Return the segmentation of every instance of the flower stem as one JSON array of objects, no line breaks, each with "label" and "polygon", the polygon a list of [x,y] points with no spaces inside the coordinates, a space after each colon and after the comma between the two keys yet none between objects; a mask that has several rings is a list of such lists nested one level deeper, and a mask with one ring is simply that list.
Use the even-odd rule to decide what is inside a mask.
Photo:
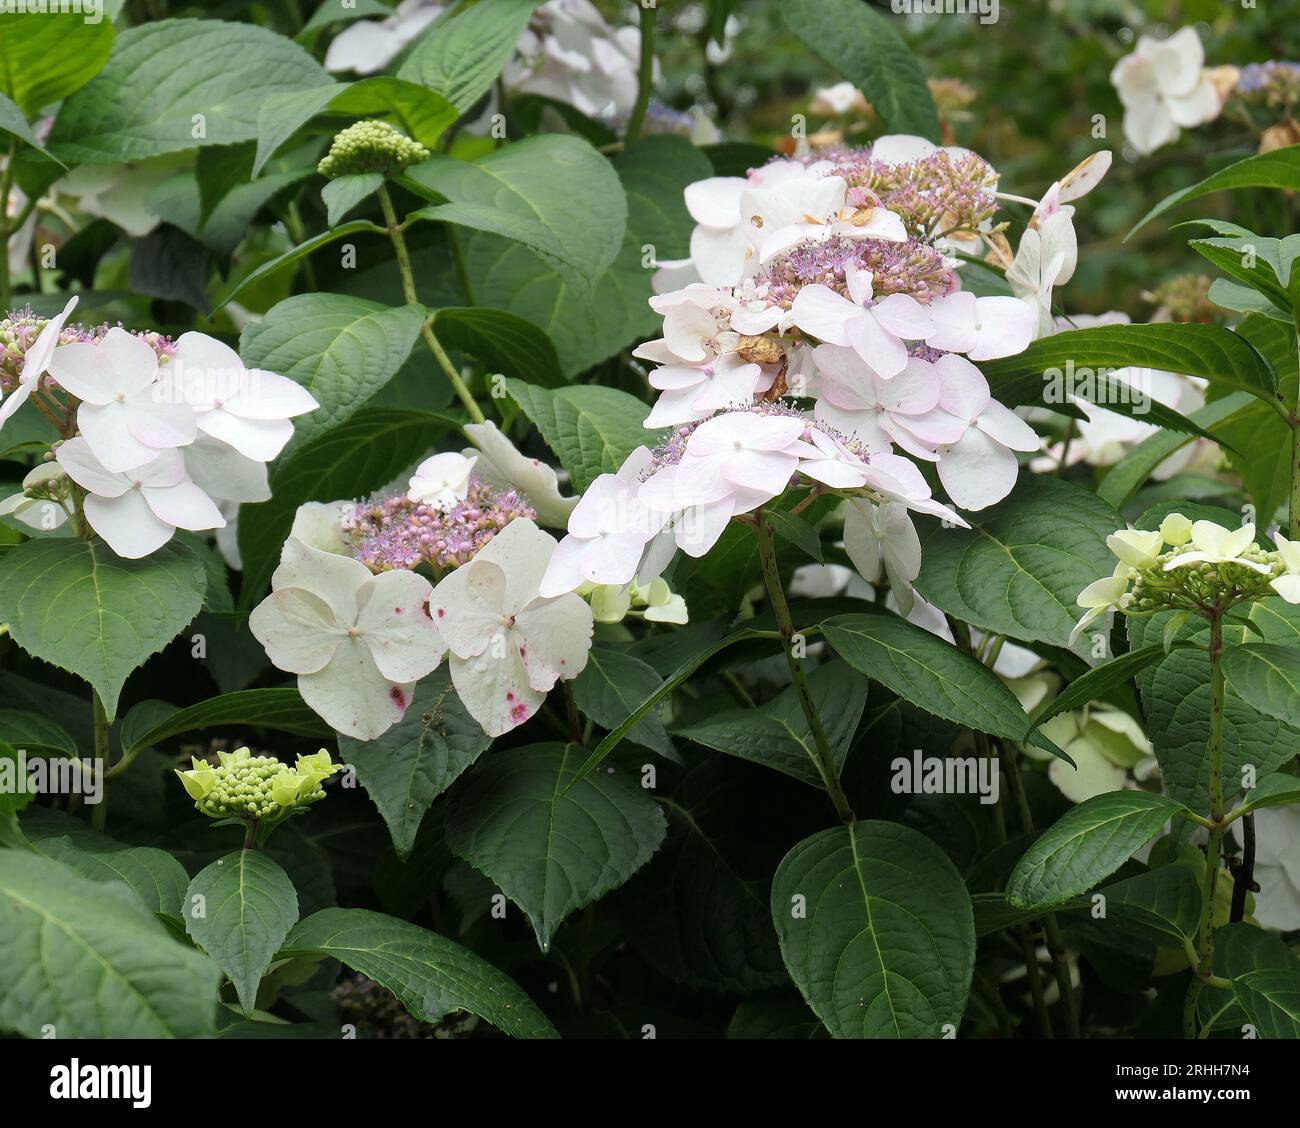
[{"label": "flower stem", "polygon": [[107,773],[109,757],[109,724],[101,697],[96,689],[92,687],[92,703],[94,738],[95,771],[102,773],[103,787],[99,803],[95,805],[91,817],[92,829],[100,833],[105,829],[106,823],[108,799],[107,786]]},{"label": "flower stem", "polygon": [[795,653],[795,630],[782,584],[771,532],[764,513],[760,508],[753,523],[758,542],[765,585],[776,621],[796,695],[809,726],[816,748],[812,758],[838,816],[845,823],[855,822],[855,815],[840,782],[833,755],[809,688],[802,661]]},{"label": "flower stem", "polygon": [[624,137],[625,145],[630,146],[639,138],[646,114],[653,85],[654,59],[654,46],[657,8],[653,0],[649,4],[642,0],[639,9],[640,46],[638,95],[627,124]]},{"label": "flower stem", "polygon": [[[386,185],[381,185],[377,193],[395,255],[402,283],[404,298],[408,304],[420,306],[409,252]],[[481,423],[486,418],[454,365],[434,333],[430,319],[426,319],[421,328],[421,335],[451,384],[453,389],[473,421]]]},{"label": "flower stem", "polygon": [[1183,1019],[1185,1037],[1196,1037],[1196,1003],[1212,971],[1214,950],[1213,935],[1214,908],[1224,833],[1223,732],[1225,678],[1222,663],[1223,648],[1222,609],[1217,609],[1209,615],[1211,630],[1209,656],[1211,671],[1211,698],[1210,731],[1207,753],[1210,765],[1209,791],[1211,828],[1208,837],[1203,881],[1201,914],[1197,934],[1197,960],[1195,974],[1186,998]]},{"label": "flower stem", "polygon": [[1300,539],[1300,415],[1292,415],[1292,449],[1290,490],[1288,516],[1288,530],[1290,539]]}]

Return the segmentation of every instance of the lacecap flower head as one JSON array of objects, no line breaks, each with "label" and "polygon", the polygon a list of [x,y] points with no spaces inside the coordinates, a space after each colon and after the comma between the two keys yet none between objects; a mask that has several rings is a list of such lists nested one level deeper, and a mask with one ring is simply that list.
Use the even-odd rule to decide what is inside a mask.
[{"label": "lacecap flower head", "polygon": [[275,823],[325,797],[322,782],[342,766],[331,763],[329,753],[324,749],[311,756],[298,756],[296,765],[292,767],[273,757],[255,756],[246,747],[230,752],[218,752],[218,765],[194,757],[192,769],[175,771],[199,812],[211,817]]}]

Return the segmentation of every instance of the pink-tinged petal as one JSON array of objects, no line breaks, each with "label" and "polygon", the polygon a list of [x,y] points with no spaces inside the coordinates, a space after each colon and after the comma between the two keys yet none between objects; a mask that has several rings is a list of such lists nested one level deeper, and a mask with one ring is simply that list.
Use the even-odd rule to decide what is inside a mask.
[{"label": "pink-tinged petal", "polygon": [[526,670],[516,645],[509,643],[502,657],[495,657],[490,650],[471,659],[463,659],[453,653],[449,660],[452,682],[463,705],[490,737],[498,737],[523,724],[535,714],[545,700],[545,694],[533,689],[528,683]]},{"label": "pink-tinged petal", "polygon": [[852,500],[847,508],[844,524],[844,547],[847,555],[860,575],[869,583],[876,584],[881,577],[883,559],[880,541],[873,526],[874,504],[864,500]]},{"label": "pink-tinged petal", "polygon": [[743,487],[774,497],[787,488],[798,464],[797,456],[777,451],[750,450],[737,452],[727,457],[723,467],[723,475],[737,487]]},{"label": "pink-tinged petal", "polygon": [[976,310],[976,343],[966,351],[971,360],[986,360],[1016,355],[1028,347],[1033,338],[1037,318],[1033,307],[1019,298],[1006,296],[978,298]]},{"label": "pink-tinged petal", "polygon": [[1031,426],[1007,407],[996,400],[991,400],[975,422],[979,428],[999,443],[1014,450],[1028,452],[1040,450],[1041,441]]},{"label": "pink-tinged petal", "polygon": [[593,633],[593,616],[590,606],[580,596],[570,593],[554,599],[535,602],[517,615],[514,633],[530,686],[541,693],[547,691],[559,680],[568,680],[578,675],[586,666]]},{"label": "pink-tinged petal", "polygon": [[911,416],[926,413],[938,405],[941,392],[941,382],[934,365],[922,359],[910,357],[903,370],[890,380],[877,382],[875,386],[880,404],[889,412]]},{"label": "pink-tinged petal", "polygon": [[187,387],[195,386],[195,390],[233,385],[233,380],[245,369],[237,351],[218,339],[197,331],[189,331],[177,338],[170,362]]},{"label": "pink-tinged petal", "polygon": [[907,348],[901,339],[885,330],[869,311],[864,316],[851,322],[848,328],[849,342],[867,365],[881,378],[888,380],[902,371],[908,360]]},{"label": "pink-tinged petal", "polygon": [[292,536],[283,545],[280,564],[272,575],[272,589],[301,588],[310,591],[330,605],[341,624],[354,625],[359,610],[358,591],[371,577],[371,573],[357,560],[313,547]]},{"label": "pink-tinged petal", "polygon": [[503,611],[507,582],[503,569],[493,562],[483,560],[481,552],[473,561],[453,571],[435,586],[429,599],[430,617],[437,627],[443,641],[453,654],[469,658],[484,652],[505,632],[508,617]]},{"label": "pink-tinged petal", "polygon": [[682,359],[676,356],[668,346],[666,340],[661,338],[642,343],[631,352],[634,357],[648,360],[657,365],[679,365],[683,363]]},{"label": "pink-tinged petal", "polygon": [[84,489],[95,495],[108,498],[120,497],[131,488],[131,480],[123,474],[108,471],[94,455],[85,438],[77,436],[61,444],[56,452],[56,460],[70,478]]},{"label": "pink-tinged petal", "polygon": [[819,403],[828,401],[844,411],[857,411],[876,407],[878,403],[878,381],[872,371],[851,347],[822,344],[813,349],[814,364],[821,378]]},{"label": "pink-tinged petal", "polygon": [[[935,449],[940,443],[923,439],[909,430],[906,424],[914,419],[925,418],[921,416],[898,416],[884,415],[881,419],[881,429],[889,441],[896,445],[914,457],[929,462],[936,462],[938,458]],[[965,429],[964,425],[952,433],[951,441],[955,441]],[[887,446],[880,449],[888,450]]]},{"label": "pink-tinged petal", "polygon": [[968,291],[958,291],[935,300],[928,308],[933,327],[928,343],[936,349],[951,352],[964,352],[976,345],[975,318],[976,296]]},{"label": "pink-tinged petal", "polygon": [[871,159],[891,165],[904,164],[919,160],[935,152],[937,148],[933,142],[919,136],[904,134],[894,134],[881,136],[871,145]]},{"label": "pink-tinged petal", "polygon": [[882,426],[884,418],[880,412],[874,409],[858,410],[843,410],[826,398],[821,398],[816,405],[816,419],[846,436],[858,439],[869,449],[875,451],[887,451],[890,446],[890,438]]},{"label": "pink-tinged petal", "polygon": [[1014,453],[977,428],[972,428],[953,446],[941,448],[938,466],[939,477],[952,501],[963,509],[980,510],[999,501],[1011,492],[1018,474],[1018,463]]},{"label": "pink-tinged petal", "polygon": [[193,410],[185,403],[168,403],[155,400],[149,388],[128,397],[125,402],[127,410],[127,425],[133,437],[143,444],[156,450],[176,448],[187,445],[195,439],[197,432]]},{"label": "pink-tinged petal", "polygon": [[259,462],[269,462],[278,456],[293,435],[293,424],[287,420],[255,420],[237,417],[222,408],[199,413],[195,418],[198,430],[228,445],[245,456]]},{"label": "pink-tinged petal", "polygon": [[662,391],[678,390],[697,386],[707,378],[704,367],[680,365],[663,365],[651,371],[648,376],[648,381],[652,387]]},{"label": "pink-tinged petal", "polygon": [[716,332],[716,319],[708,312],[692,304],[684,304],[671,307],[665,316],[664,327],[665,339],[670,349],[688,363],[703,362],[710,354],[703,343]]},{"label": "pink-tinged petal", "polygon": [[78,408],[78,426],[96,458],[109,472],[124,472],[148,462],[157,456],[159,451],[135,438],[130,429],[130,410],[125,403],[111,402],[104,405],[84,403]]},{"label": "pink-tinged petal", "polygon": [[803,287],[795,298],[790,311],[792,323],[804,332],[826,343],[844,346],[850,345],[849,325],[865,316],[863,310],[826,286],[816,284]]},{"label": "pink-tinged petal", "polygon": [[512,615],[536,598],[538,586],[557,543],[551,535],[541,530],[531,520],[520,518],[511,522],[474,557],[475,562],[482,561],[496,563],[504,573],[506,582],[502,610],[505,615]]},{"label": "pink-tinged petal", "polygon": [[130,396],[147,389],[153,384],[159,368],[157,355],[152,347],[142,339],[119,327],[110,328],[97,347],[103,359],[112,370],[111,384],[114,392]]},{"label": "pink-tinged petal", "polygon": [[345,637],[326,666],[318,672],[298,676],[298,687],[304,701],[336,731],[361,740],[374,740],[402,719],[412,697],[414,685],[393,682],[382,675],[368,649],[360,639]]},{"label": "pink-tinged petal", "polygon": [[987,382],[982,373],[966,359],[955,355],[947,355],[936,360],[935,367],[941,383],[939,408],[967,423],[973,421],[984,409],[991,400],[991,393]]},{"label": "pink-tinged petal", "polygon": [[320,404],[309,391],[292,379],[264,370],[252,369],[244,372],[236,394],[225,401],[225,409],[238,417],[253,420],[278,420],[291,418],[316,410]]},{"label": "pink-tinged petal", "polygon": [[873,453],[868,464],[869,481],[883,493],[897,494],[898,499],[914,500],[930,497],[930,488],[920,470],[910,460],[891,453],[878,454]]},{"label": "pink-tinged petal", "polygon": [[249,617],[249,629],[276,668],[293,674],[307,674],[317,672],[328,665],[347,633],[337,621],[331,608],[322,600],[305,590],[291,588],[272,593],[254,608]]},{"label": "pink-tinged petal", "polygon": [[711,177],[691,184],[684,190],[684,199],[687,210],[696,223],[716,228],[729,228],[740,224],[740,197],[750,186],[748,180],[742,177]]},{"label": "pink-tinged petal", "polygon": [[712,549],[724,532],[734,513],[734,503],[730,497],[711,504],[694,506],[681,514],[674,525],[674,530],[677,546],[688,555],[699,558]]},{"label": "pink-tinged petal", "polygon": [[629,583],[634,578],[646,544],[649,538],[643,530],[631,529],[601,537],[589,542],[589,546],[582,559],[581,572],[585,579],[595,584],[619,586]]},{"label": "pink-tinged petal", "polygon": [[[36,339],[27,349],[23,357],[23,364],[19,379],[21,385],[34,386],[36,381],[47,371],[59,341],[65,322],[78,303],[78,298],[75,294],[67,303],[61,313],[48,321],[42,328]],[[9,417],[0,410],[0,426]]]},{"label": "pink-tinged petal", "polygon": [[147,504],[157,517],[173,527],[194,531],[223,528],[226,523],[215,503],[193,482],[184,481],[174,485],[156,488],[147,487],[141,490]]},{"label": "pink-tinged petal", "polygon": [[749,412],[732,412],[710,420],[694,430],[687,443],[687,457],[693,459],[703,458],[711,455],[730,454],[742,449],[775,451],[784,449],[800,438],[804,429],[803,420],[794,417],[756,415]]},{"label": "pink-tinged petal", "polygon": [[744,231],[740,227],[724,230],[697,226],[690,239],[691,260],[703,281],[709,285],[726,286],[735,285],[743,278],[750,249]]},{"label": "pink-tinged petal", "polygon": [[779,324],[786,311],[779,306],[769,306],[754,310],[741,306],[732,313],[730,325],[733,329],[745,335],[760,335],[773,329]]},{"label": "pink-tinged petal", "polygon": [[397,570],[376,575],[360,592],[361,609],[356,622],[358,636],[368,648],[380,672],[389,680],[402,683],[419,681],[441,663],[448,648],[429,613],[428,602],[432,590],[428,581],[416,573]]},{"label": "pink-tinged petal", "polygon": [[681,464],[667,467],[657,472],[640,485],[638,499],[651,510],[661,513],[675,513],[697,505],[707,505],[731,496],[735,487],[721,474],[721,462],[716,458],[688,458]]},{"label": "pink-tinged petal", "polygon": [[875,302],[870,309],[870,313],[882,327],[892,334],[905,340],[923,340],[934,331],[934,325],[926,309],[913,297],[903,294],[891,294]]},{"label": "pink-tinged petal", "polygon": [[88,342],[74,342],[58,346],[51,356],[48,370],[59,386],[84,403],[91,404],[103,404],[112,401],[114,393],[111,386],[112,372],[96,345]]},{"label": "pink-tinged petal", "polygon": [[573,535],[567,535],[560,541],[552,555],[546,572],[539,585],[539,595],[544,598],[550,598],[573,591],[582,585],[586,578],[582,570],[582,563],[587,552],[594,545],[594,538],[581,539]]},{"label": "pink-tinged petal", "polygon": [[83,504],[85,517],[92,528],[117,555],[127,559],[139,559],[155,551],[170,540],[173,534],[173,527],[155,516],[138,491],[129,490],[120,496],[111,498],[92,495],[86,497]]}]

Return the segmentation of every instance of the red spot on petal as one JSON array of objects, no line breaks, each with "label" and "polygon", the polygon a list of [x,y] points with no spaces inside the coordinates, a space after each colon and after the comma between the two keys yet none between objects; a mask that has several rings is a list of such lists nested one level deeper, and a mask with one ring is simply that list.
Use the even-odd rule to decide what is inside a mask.
[{"label": "red spot on petal", "polygon": [[521,702],[512,707],[511,711],[511,717],[516,723],[520,723],[528,718],[528,709],[526,704]]},{"label": "red spot on petal", "polygon": [[506,701],[514,701],[514,694],[511,692],[507,692],[506,697]]},{"label": "red spot on petal", "polygon": [[403,609],[400,607],[394,607],[394,613],[401,614]]},{"label": "red spot on petal", "polygon": [[389,695],[396,707],[400,710],[404,711],[407,704],[401,689],[399,686],[394,685],[390,688]]},{"label": "red spot on petal", "polygon": [[437,617],[441,618],[445,616],[445,609],[440,607],[437,610]]}]

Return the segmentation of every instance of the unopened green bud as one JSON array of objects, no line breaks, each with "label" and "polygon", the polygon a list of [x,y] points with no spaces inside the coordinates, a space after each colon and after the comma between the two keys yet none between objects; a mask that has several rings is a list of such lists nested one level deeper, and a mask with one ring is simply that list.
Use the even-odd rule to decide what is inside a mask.
[{"label": "unopened green bud", "polygon": [[408,137],[392,126],[380,121],[369,120],[356,123],[346,128],[336,136],[327,154],[318,164],[318,172],[329,178],[361,173],[374,172],[390,175],[429,158],[430,152],[426,147]]}]

